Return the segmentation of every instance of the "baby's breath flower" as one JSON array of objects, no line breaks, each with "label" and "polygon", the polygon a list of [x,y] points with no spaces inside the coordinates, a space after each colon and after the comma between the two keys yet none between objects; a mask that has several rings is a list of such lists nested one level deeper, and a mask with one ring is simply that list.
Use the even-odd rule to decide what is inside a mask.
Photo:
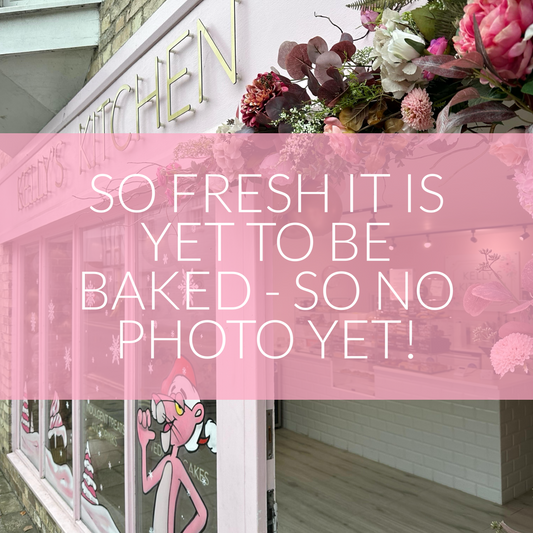
[{"label": "baby's breath flower", "polygon": [[181,159],[192,159],[206,157],[212,155],[212,148],[214,139],[202,136],[199,139],[181,143],[174,149],[174,159],[178,160]]},{"label": "baby's breath flower", "polygon": [[372,47],[366,47],[356,51],[356,52],[352,57],[352,61],[361,66],[372,65],[373,59],[371,56],[373,49]]}]

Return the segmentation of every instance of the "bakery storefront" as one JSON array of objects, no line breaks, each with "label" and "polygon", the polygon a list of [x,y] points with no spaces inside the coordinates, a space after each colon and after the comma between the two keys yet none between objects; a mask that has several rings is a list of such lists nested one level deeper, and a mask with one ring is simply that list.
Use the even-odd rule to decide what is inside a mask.
[{"label": "bakery storefront", "polygon": [[[174,246],[161,246],[158,273],[177,275],[156,315],[126,299],[113,306],[128,275],[137,281],[138,297],[150,301],[154,251],[142,228],[161,234],[169,220],[160,202],[142,210],[144,193],[128,197],[137,210],[103,209],[102,197],[94,194],[93,177],[105,172],[111,154],[125,154],[132,174],[144,172],[155,178],[160,159],[134,155],[145,134],[213,132],[235,114],[246,85],[271,61],[287,33],[305,42],[312,37],[304,24],[295,32],[291,21],[302,20],[296,1],[284,7],[286,15],[264,40],[264,6],[233,0],[178,0],[164,3],[62,111],[0,173],[0,242],[8,252],[12,291],[2,302],[2,313],[11,317],[10,353],[4,348],[3,361],[10,360],[11,376],[5,393],[11,400],[11,452],[7,457],[8,472],[30,488],[35,500],[65,532],[119,533],[284,531],[284,517],[301,516],[300,527],[316,511],[276,499],[275,428],[282,428],[283,468],[277,474],[296,500],[303,489],[294,481],[286,458],[306,451],[304,437],[326,444],[334,455],[341,450],[501,506],[533,489],[533,404],[514,392],[528,387],[532,376],[518,372],[504,382],[493,372],[487,352],[496,331],[510,321],[505,309],[492,305],[478,318],[464,311],[462,300],[470,285],[501,278],[522,301],[521,272],[533,254],[532,240],[524,236],[532,219],[516,202],[516,191],[502,183],[493,203],[473,212],[460,203],[452,219],[404,219],[401,212],[386,211],[403,193],[397,182],[379,182],[379,208],[394,230],[378,229],[391,255],[385,273],[391,297],[371,290],[355,309],[350,309],[350,276],[331,278],[337,267],[329,260],[331,243],[327,234],[315,240],[320,259],[305,292],[287,284],[274,305],[275,317],[291,327],[291,339],[280,333],[273,341],[278,354],[292,348],[279,367],[252,366],[249,375],[277,389],[265,399],[206,399],[200,396],[206,375],[216,375],[217,387],[226,387],[215,361],[198,362],[187,350],[177,359],[175,341],[200,320],[209,320],[215,282],[201,281],[201,271],[217,271],[216,231],[202,204],[192,199],[180,213],[179,221],[189,225],[182,237],[191,244],[203,234],[204,246],[196,263],[182,259]],[[287,280],[296,278],[302,266],[276,259],[269,265],[249,263],[247,252],[259,244],[258,233],[249,238],[238,235],[242,254],[231,259],[266,279],[282,270]],[[342,221],[363,227],[373,216],[371,180],[360,191],[369,202],[354,209],[341,189]],[[195,308],[177,327],[172,301],[186,302],[183,287],[196,272]],[[119,340],[123,321],[142,323],[144,335],[124,347]],[[294,393],[294,382],[304,367],[308,387],[318,383],[324,389]],[[479,270],[481,248],[499,254],[493,268]],[[465,198],[486,187],[479,174],[463,187]],[[352,274],[376,277],[374,264],[345,267]],[[319,341],[339,322],[345,335],[332,333],[327,358]],[[291,253],[305,255],[305,241],[290,238]],[[344,358],[348,334],[358,345],[350,352],[357,364]],[[321,33],[335,41],[338,30],[325,22]],[[258,298],[253,303],[257,317],[265,315],[266,302]],[[308,16],[321,9],[320,1],[306,2]],[[216,341],[207,334],[196,343],[197,350]],[[446,272],[456,291],[453,297],[439,272]],[[393,323],[399,313],[413,326]],[[174,423],[192,417],[176,434]],[[407,279],[411,288],[402,298],[402,283]],[[388,322],[388,337],[375,324]],[[154,339],[159,343],[157,357],[151,358]],[[156,390],[144,384],[155,380],[161,384]],[[326,280],[331,281],[327,294],[320,293]],[[179,389],[183,402],[170,401]],[[340,18],[345,7],[330,8]],[[359,509],[356,505],[352,519],[354,529]],[[415,388],[425,400],[413,400]],[[123,191],[105,191],[112,198]]]},{"label": "bakery storefront", "polygon": [[[155,207],[142,215],[115,209],[95,217],[87,197],[92,177],[105,170],[111,153],[131,153],[140,133],[210,132],[234,114],[243,82],[236,86],[238,66],[242,77],[251,77],[247,44],[254,14],[233,2],[179,0],[165,3],[36,138],[18,136],[23,149],[3,171],[0,185],[2,198],[1,241],[11,254],[12,295],[1,304],[12,317],[11,355],[3,353],[13,372],[4,392],[11,398],[11,451],[5,464],[17,483],[28,486],[34,503],[46,510],[58,530],[91,532],[234,531],[256,530],[273,531],[273,493],[272,473],[267,470],[267,412],[274,402],[219,402],[198,397],[203,378],[186,357],[176,360],[177,323],[170,300],[181,303],[182,269],[208,270],[214,267],[213,247],[201,252],[201,269],[196,264],[176,266],[176,250],[171,247],[160,252],[163,271],[180,273],[155,319],[149,308],[139,318],[149,334],[151,323],[158,338],[157,357],[150,358],[150,340],[140,340],[137,365],[119,343],[120,321],[133,316],[128,303],[111,308],[127,271],[140,280],[139,291],[147,298],[153,261],[147,240],[137,233],[141,221],[154,231],[166,223],[166,213]],[[140,396],[127,388],[127,376],[135,374],[131,382],[141,383],[144,376],[158,380],[160,385]],[[184,221],[203,222],[194,203],[180,215]],[[173,426],[192,412],[195,420],[175,431]],[[168,399],[177,386],[183,392],[181,405]],[[195,304],[199,308],[210,298],[196,293]],[[206,312],[196,311],[189,319],[210,318]],[[141,171],[147,164],[134,164],[132,173]],[[192,328],[186,320],[181,322],[182,332]],[[83,282],[83,303],[76,297]],[[74,272],[89,272],[82,281]],[[211,341],[198,341],[197,350]],[[189,229],[185,236],[191,240],[195,233]],[[180,446],[179,458],[170,451]],[[107,287],[99,290],[104,275]]]}]

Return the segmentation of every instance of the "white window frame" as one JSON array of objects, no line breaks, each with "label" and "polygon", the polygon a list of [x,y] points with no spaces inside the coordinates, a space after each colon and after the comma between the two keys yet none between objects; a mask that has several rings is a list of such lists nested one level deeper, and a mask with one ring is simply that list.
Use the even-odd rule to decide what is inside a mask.
[{"label": "white window frame", "polygon": [[[274,400],[217,400],[217,532],[224,533],[267,532],[267,490],[274,487],[274,460],[266,462],[266,409],[273,409]],[[46,432],[42,421],[46,420],[46,401],[39,401],[41,442],[40,453],[40,469],[36,468],[20,449],[20,430],[21,400],[14,400],[12,404],[12,453],[7,457],[38,500],[60,527],[72,533],[92,533],[81,521],[81,468],[83,448],[82,442],[81,401],[72,401],[72,441],[74,497],[72,510],[45,478],[43,458]],[[22,364],[18,355],[22,345],[22,325],[21,285],[22,275],[21,250],[25,246],[36,242],[37,236],[33,234],[19,239],[13,246],[13,292],[12,296],[13,354],[12,378],[13,398],[22,398]],[[136,404],[132,399],[124,402],[124,461],[128,465],[125,471],[125,532],[132,533],[136,531],[136,428]],[[125,250],[124,265],[125,271],[135,271],[135,220],[133,214],[129,213],[124,217],[125,233]],[[39,277],[44,280],[46,271],[46,247],[49,239],[66,233],[64,222],[39,233]],[[81,272],[82,249],[81,233],[84,228],[76,226],[72,229],[73,261],[73,272]],[[39,386],[41,392],[46,383],[46,355],[45,328],[40,328],[39,357]],[[72,321],[72,346],[80,345],[81,336],[81,312],[73,298]],[[135,373],[135,347],[127,344],[124,355],[125,373]],[[39,284],[39,318],[46,316],[45,282]],[[76,357],[72,359],[73,388],[77,386],[76,377],[81,378]],[[135,316],[136,309],[134,300],[127,300],[125,311],[127,316]],[[73,275],[73,294],[79,294],[81,279]],[[264,314],[264,304],[256,304],[257,311]],[[248,237],[248,245],[255,247]],[[257,375],[264,375],[259,368]]]}]

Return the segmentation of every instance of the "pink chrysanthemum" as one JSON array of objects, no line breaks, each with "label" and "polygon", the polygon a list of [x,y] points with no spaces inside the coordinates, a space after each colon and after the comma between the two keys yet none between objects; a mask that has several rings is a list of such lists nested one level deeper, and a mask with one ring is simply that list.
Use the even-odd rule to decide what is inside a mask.
[{"label": "pink chrysanthemum", "polygon": [[520,205],[533,217],[533,165],[529,161],[524,167],[524,169],[515,169],[514,176],[514,180],[516,183]]},{"label": "pink chrysanthemum", "polygon": [[527,368],[525,363],[533,353],[533,337],[520,333],[512,333],[499,340],[493,347],[490,356],[493,367],[496,373],[502,377],[508,372],[513,372],[517,366],[523,366],[527,374]]},{"label": "pink chrysanthemum", "polygon": [[247,86],[245,95],[242,97],[241,106],[242,120],[245,125],[254,128],[260,126],[257,122],[257,116],[265,113],[266,105],[270,100],[281,95],[289,90],[285,83],[283,83],[278,75],[274,72],[268,72],[258,75],[251,85]]},{"label": "pink chrysanthemum", "polygon": [[431,102],[426,89],[414,88],[411,92],[406,95],[401,104],[402,118],[406,125],[418,131],[425,131],[429,129],[433,126],[434,122]]}]

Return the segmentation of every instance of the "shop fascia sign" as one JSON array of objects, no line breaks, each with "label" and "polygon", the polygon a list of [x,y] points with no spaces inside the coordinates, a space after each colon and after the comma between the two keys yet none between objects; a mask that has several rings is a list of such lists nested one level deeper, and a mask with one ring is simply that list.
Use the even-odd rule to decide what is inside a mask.
[{"label": "shop fascia sign", "polygon": [[[190,103],[174,112],[172,102],[172,86],[180,79],[189,74],[189,69],[186,67],[177,72],[173,72],[173,65],[172,56],[181,43],[187,39],[194,37],[190,30],[186,30],[180,37],[168,44],[165,54],[166,63],[165,78],[162,84],[160,72],[161,59],[155,55],[155,89],[143,99],[139,94],[139,82],[141,78],[136,74],[134,87],[128,84],[123,84],[118,90],[113,99],[107,97],[87,118],[85,124],[79,123],[80,143],[80,173],[86,168],[93,169],[98,163],[98,157],[96,153],[96,138],[92,136],[92,142],[86,143],[85,136],[89,133],[110,133],[115,149],[122,151],[126,149],[133,140],[133,134],[129,133],[126,140],[123,144],[119,143],[115,137],[115,122],[118,111],[135,113],[136,133],[141,134],[140,121],[140,111],[145,105],[155,102],[155,122],[157,130],[161,128],[161,107],[160,103],[162,90],[166,90],[166,122],[170,123],[188,112],[194,111]],[[233,85],[237,83],[236,10],[236,4],[238,0],[229,0],[231,13],[231,67],[226,60],[201,19],[197,19],[197,43],[199,103],[204,102],[203,40],[206,41]],[[135,91],[135,104],[131,106],[122,106],[123,94]],[[106,129],[106,111],[110,109],[109,121]],[[101,157],[105,158],[105,146]],[[101,126],[97,128],[97,121]]]},{"label": "shop fascia sign", "polygon": [[[140,134],[140,110],[148,103],[155,102],[155,116],[157,130],[161,127],[161,112],[160,99],[162,88],[160,73],[161,60],[157,55],[154,59],[155,65],[155,90],[141,100],[139,96],[139,76],[136,75],[134,89],[128,84],[123,84],[118,90],[113,99],[107,98],[88,116],[85,124],[79,124],[80,142],[80,173],[95,168],[99,162],[96,147],[96,139],[93,135],[91,143],[86,134],[109,133],[115,149],[125,151],[135,137],[130,133],[121,145],[115,137],[115,122],[118,112],[135,112],[136,124],[136,133]],[[65,167],[61,164],[60,149],[64,143],[60,142],[55,146],[46,149],[46,155],[41,155],[17,176],[18,210],[23,210],[36,204],[64,185]],[[226,61],[216,43],[201,20],[197,18],[198,77],[199,103],[204,102],[203,42],[205,39],[232,83],[237,84],[236,15],[236,0],[230,0],[231,18],[231,66]],[[172,56],[179,44],[194,35],[188,30],[166,47],[166,73],[163,85],[167,99],[166,120],[170,123],[186,113],[193,111],[190,103],[178,110],[173,110],[171,93],[173,85],[180,79],[190,73],[187,67],[177,72],[172,71],[173,65]],[[121,106],[123,95],[135,90],[135,103],[132,107]],[[105,145],[100,158],[105,159]],[[110,109],[109,121],[106,121],[106,113]],[[96,122],[100,122],[100,130],[96,126]]]}]

